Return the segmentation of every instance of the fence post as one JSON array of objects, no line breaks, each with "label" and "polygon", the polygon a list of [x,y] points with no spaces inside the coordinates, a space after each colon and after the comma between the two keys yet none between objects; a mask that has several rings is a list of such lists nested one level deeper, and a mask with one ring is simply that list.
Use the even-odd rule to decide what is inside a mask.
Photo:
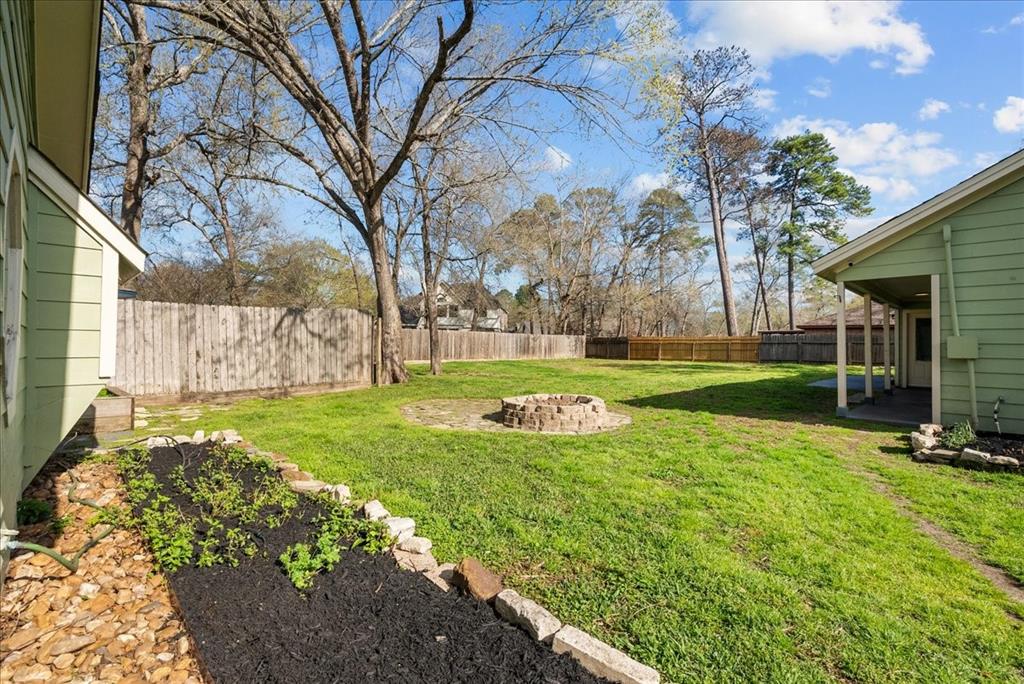
[{"label": "fence post", "polygon": [[373,345],[374,365],[373,382],[376,386],[381,384],[380,379],[382,367],[382,318],[374,318],[373,331]]}]

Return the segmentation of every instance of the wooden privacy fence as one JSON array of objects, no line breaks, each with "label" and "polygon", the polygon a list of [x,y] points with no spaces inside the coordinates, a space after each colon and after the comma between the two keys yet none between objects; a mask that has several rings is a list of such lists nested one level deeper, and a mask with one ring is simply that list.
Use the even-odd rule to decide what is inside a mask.
[{"label": "wooden privacy fence", "polygon": [[369,385],[372,379],[373,347],[373,317],[361,311],[342,309],[315,309],[305,310],[265,307],[243,307],[119,300],[116,372],[110,384],[133,395],[157,395],[176,396],[274,390],[318,386],[348,386]]},{"label": "wooden privacy fence", "polygon": [[[760,355],[760,362],[832,363],[836,363],[837,340],[835,331],[818,332],[785,331],[781,332],[765,332],[761,334]],[[847,364],[864,364],[864,334],[847,330]],[[883,360],[883,345],[881,332],[872,333],[872,360],[875,365],[880,365]],[[894,359],[894,335],[890,335],[890,359]]]},{"label": "wooden privacy fence", "polygon": [[759,358],[758,347],[760,343],[760,336],[734,336],[732,337],[644,337],[592,338],[587,341],[587,356],[591,358],[610,358],[634,360],[693,361],[757,362]]},{"label": "wooden privacy fence", "polygon": [[[583,358],[585,354],[585,340],[584,336],[481,332],[471,331],[439,331],[439,338],[442,360],[495,360]],[[424,329],[402,329],[402,348],[405,361],[429,361],[429,331]]]}]

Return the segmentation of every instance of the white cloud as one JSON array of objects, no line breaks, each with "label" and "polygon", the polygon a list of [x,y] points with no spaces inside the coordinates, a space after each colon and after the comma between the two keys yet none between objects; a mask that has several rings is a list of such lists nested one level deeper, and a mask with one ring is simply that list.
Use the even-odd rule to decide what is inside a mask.
[{"label": "white cloud", "polygon": [[755,107],[768,111],[774,111],[776,108],[775,98],[778,93],[774,90],[760,87],[755,89],[751,101]]},{"label": "white cloud", "polygon": [[645,196],[656,189],[666,187],[670,184],[671,180],[670,174],[666,172],[656,173],[647,173],[645,172],[633,177],[630,182],[628,191],[631,196]]},{"label": "white cloud", "polygon": [[817,77],[811,85],[807,86],[806,91],[812,96],[819,98],[828,98],[831,94],[831,82],[828,78]]},{"label": "white cloud", "polygon": [[813,0],[795,0],[788,2],[719,2],[700,0],[691,4],[690,19],[701,27],[694,40],[698,46],[738,45],[748,50],[755,62],[766,67],[774,60],[806,54],[817,55],[833,61],[854,50],[863,49],[893,58],[896,62],[894,72],[901,74],[912,74],[921,71],[933,53],[919,24],[901,19],[898,11],[899,3],[886,1],[864,2],[820,2]]},{"label": "white cloud", "polygon": [[852,217],[847,220],[845,226],[847,237],[851,239],[855,238],[884,223],[891,219],[892,215],[877,215],[873,214],[866,217]]},{"label": "white cloud", "polygon": [[856,177],[859,182],[867,186],[871,191],[873,195],[883,195],[892,200],[897,201],[909,198],[917,194],[918,190],[907,178],[887,177],[847,171]]},{"label": "white cloud", "polygon": [[1024,97],[1008,96],[1004,106],[995,111],[993,118],[993,124],[998,132],[1005,133],[1014,133],[1024,131]]},{"label": "white cloud", "polygon": [[972,159],[972,166],[977,169],[982,169],[990,166],[1000,159],[1000,155],[992,152],[977,152]]},{"label": "white cloud", "polygon": [[840,164],[874,192],[893,200],[903,200],[918,193],[914,179],[933,175],[958,163],[959,159],[952,150],[940,146],[942,138],[940,134],[922,131],[908,131],[891,122],[874,122],[855,127],[842,120],[810,119],[801,115],[783,121],[773,130],[776,136],[794,135],[809,130],[822,133],[834,147]]},{"label": "white cloud", "polygon": [[942,137],[939,133],[920,131],[909,132],[890,122],[874,122],[855,127],[842,120],[810,119],[801,115],[782,121],[775,129],[775,135],[792,135],[808,130],[820,132],[826,136],[835,148],[840,161],[843,165],[876,174],[894,174],[906,176],[926,176],[934,174],[958,163],[957,155],[947,148],[938,147]]},{"label": "white cloud", "polygon": [[918,113],[919,120],[935,120],[939,115],[950,111],[950,107],[948,103],[934,98],[928,98],[923,104]]},{"label": "white cloud", "polygon": [[883,59],[874,59],[869,62],[869,67],[873,69],[879,70],[884,69],[888,67],[888,62]]},{"label": "white cloud", "polygon": [[991,25],[981,30],[981,33],[986,34],[998,34],[1003,32],[1012,27],[1020,26],[1024,25],[1024,12],[1023,12],[1012,17],[1005,25],[998,26]]},{"label": "white cloud", "polygon": [[556,173],[561,172],[569,168],[573,164],[573,159],[568,153],[553,145],[548,145],[544,152],[542,166],[543,170],[552,173]]}]

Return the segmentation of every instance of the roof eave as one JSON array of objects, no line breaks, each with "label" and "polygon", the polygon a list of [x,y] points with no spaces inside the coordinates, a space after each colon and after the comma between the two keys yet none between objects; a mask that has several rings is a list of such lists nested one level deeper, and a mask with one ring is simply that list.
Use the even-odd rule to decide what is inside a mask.
[{"label": "roof eave", "polygon": [[852,264],[869,256],[973,202],[983,193],[994,191],[993,186],[1013,182],[1018,174],[1024,173],[1024,149],[1014,153],[947,190],[878,226],[870,231],[820,257],[811,264],[813,273],[834,282],[838,273]]}]

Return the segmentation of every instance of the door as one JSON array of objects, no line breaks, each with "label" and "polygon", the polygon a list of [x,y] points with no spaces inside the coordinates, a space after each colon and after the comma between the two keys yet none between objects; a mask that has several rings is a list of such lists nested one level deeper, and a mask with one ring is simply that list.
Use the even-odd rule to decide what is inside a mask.
[{"label": "door", "polygon": [[926,311],[907,313],[907,385],[915,387],[931,387],[931,320],[930,313]]}]

